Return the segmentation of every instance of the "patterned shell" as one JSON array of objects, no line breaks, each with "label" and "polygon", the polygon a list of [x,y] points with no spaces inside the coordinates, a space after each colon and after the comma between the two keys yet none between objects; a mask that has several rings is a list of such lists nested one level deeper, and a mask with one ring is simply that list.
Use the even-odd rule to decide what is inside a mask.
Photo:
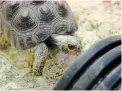
[{"label": "patterned shell", "polygon": [[0,16],[1,28],[5,35],[5,36],[12,45],[19,49],[24,49],[22,50],[28,49],[40,44],[40,43],[45,41],[47,38],[53,34],[70,34],[74,33],[77,29],[77,24],[73,15],[66,1],[2,1],[4,2],[0,2]]}]

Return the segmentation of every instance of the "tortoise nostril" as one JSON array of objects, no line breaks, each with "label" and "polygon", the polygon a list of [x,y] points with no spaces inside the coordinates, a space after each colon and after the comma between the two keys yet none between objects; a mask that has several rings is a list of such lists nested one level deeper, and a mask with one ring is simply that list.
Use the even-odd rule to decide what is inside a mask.
[{"label": "tortoise nostril", "polygon": [[68,48],[71,50],[75,49],[77,47],[74,45],[68,44]]},{"label": "tortoise nostril", "polygon": [[76,48],[79,50],[81,50],[81,47]]}]

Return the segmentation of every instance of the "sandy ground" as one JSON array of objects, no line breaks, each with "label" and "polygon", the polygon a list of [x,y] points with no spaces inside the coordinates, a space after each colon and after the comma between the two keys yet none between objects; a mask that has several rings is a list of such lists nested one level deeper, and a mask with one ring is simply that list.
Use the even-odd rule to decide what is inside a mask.
[{"label": "sandy ground", "polygon": [[[73,12],[74,13],[78,23],[79,27],[79,29],[77,33],[81,39],[82,41],[83,48],[86,49],[92,44],[95,42],[110,36],[120,34],[121,26],[121,14],[120,9],[121,11],[120,4],[120,0],[67,0]],[[92,40],[91,38],[92,36]]]},{"label": "sandy ground", "polygon": [[[38,76],[33,75],[31,67],[34,59],[34,53],[33,49],[25,51],[19,50],[12,48],[9,44],[4,38],[1,32],[0,35],[0,89],[19,90],[21,89],[26,90],[43,90],[52,89],[55,83],[60,77],[63,73],[72,63],[76,59],[77,55],[73,55],[65,54],[61,52],[57,53],[55,56],[51,54],[50,55],[47,59],[46,65],[43,71],[43,76]],[[120,22],[121,11],[120,4],[119,0],[104,1],[103,3],[103,0],[67,0],[67,1],[71,8],[75,16],[78,23],[79,28],[77,32],[76,33],[77,37],[78,35],[82,41],[82,50],[85,50],[98,41],[105,38],[109,36],[120,34],[121,30],[120,26],[121,20]]]}]

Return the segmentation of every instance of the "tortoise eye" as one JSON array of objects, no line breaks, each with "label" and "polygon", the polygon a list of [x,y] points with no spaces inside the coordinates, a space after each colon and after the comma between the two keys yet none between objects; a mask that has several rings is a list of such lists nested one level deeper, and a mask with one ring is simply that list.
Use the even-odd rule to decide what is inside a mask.
[{"label": "tortoise eye", "polygon": [[31,14],[28,9],[27,11],[26,9],[24,10],[23,8],[22,12],[19,12],[19,13],[15,18],[13,22],[15,27],[19,30],[24,31],[28,30],[29,29],[33,29],[33,28],[36,24],[31,17]]},{"label": "tortoise eye", "polygon": [[71,50],[75,50],[73,49],[78,48],[74,45],[70,44],[68,44],[68,48]]},{"label": "tortoise eye", "polygon": [[[1,11],[5,14],[5,18],[10,21],[11,19],[12,21],[12,18],[18,9],[19,7],[19,3],[17,2],[13,2],[15,1],[11,2],[6,6],[7,5],[3,6],[3,11]],[[5,6],[5,10],[4,8]]]}]

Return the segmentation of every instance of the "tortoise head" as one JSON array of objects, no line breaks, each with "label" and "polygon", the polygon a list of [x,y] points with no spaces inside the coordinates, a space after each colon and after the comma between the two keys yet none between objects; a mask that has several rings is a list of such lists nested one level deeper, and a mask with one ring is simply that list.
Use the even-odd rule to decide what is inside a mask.
[{"label": "tortoise head", "polygon": [[3,24],[3,28],[5,35],[10,43],[14,46],[19,49],[28,49],[40,44],[40,43],[45,41],[47,38],[53,34],[71,34],[75,31],[77,30],[77,25],[74,18],[72,13],[70,9],[65,1],[26,1],[7,1],[2,4],[2,12]]}]

